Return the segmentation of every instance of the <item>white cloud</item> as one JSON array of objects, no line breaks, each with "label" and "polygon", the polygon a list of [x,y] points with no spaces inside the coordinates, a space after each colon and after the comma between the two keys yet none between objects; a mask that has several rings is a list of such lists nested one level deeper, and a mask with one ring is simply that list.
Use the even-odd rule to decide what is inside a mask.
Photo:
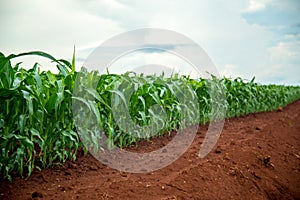
[{"label": "white cloud", "polygon": [[[275,64],[276,63],[281,64],[287,61],[296,61],[296,60],[300,61],[300,41],[296,42],[279,42],[276,46],[269,48],[270,56],[270,61]],[[299,61],[298,65],[300,63]]]},{"label": "white cloud", "polygon": [[289,33],[291,34],[286,34],[283,36],[287,39],[300,39],[300,33],[295,33],[293,34]]},{"label": "white cloud", "polygon": [[[3,3],[1,8],[2,14],[3,15],[0,23],[1,27],[6,27],[1,30],[0,46],[5,54],[26,52],[28,51],[39,50],[47,52],[56,57],[59,58],[69,59],[72,55],[74,45],[77,47],[86,46],[97,43],[99,44],[112,35],[123,30],[121,29],[117,23],[112,20],[104,18],[84,12],[78,11],[72,7],[72,1],[61,1],[57,0],[42,2],[37,0],[27,1],[19,1],[13,0],[8,3]],[[111,8],[115,7],[119,9],[118,4],[111,4]]]},{"label": "white cloud", "polygon": [[249,0],[248,7],[242,11],[245,12],[254,12],[262,10],[266,7],[266,5],[272,1],[273,0]]},{"label": "white cloud", "polygon": [[268,49],[269,53],[269,65],[270,67],[266,67],[262,68],[260,73],[258,74],[258,78],[264,80],[263,82],[270,83],[288,84],[292,84],[299,85],[300,81],[300,76],[299,78],[300,70],[300,41],[296,42],[280,42],[273,46]]},{"label": "white cloud", "polygon": [[127,8],[126,7],[126,6],[115,0],[105,0],[101,1],[95,1],[93,2],[102,3],[103,7],[107,8],[111,10],[116,10],[121,11]]}]

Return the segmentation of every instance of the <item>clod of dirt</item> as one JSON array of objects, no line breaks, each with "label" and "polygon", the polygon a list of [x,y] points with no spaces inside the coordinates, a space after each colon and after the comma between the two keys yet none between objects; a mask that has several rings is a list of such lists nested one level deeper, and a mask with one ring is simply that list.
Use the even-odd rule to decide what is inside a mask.
[{"label": "clod of dirt", "polygon": [[68,176],[72,175],[71,174],[71,172],[69,171],[65,171],[64,174]]},{"label": "clod of dirt", "polygon": [[225,160],[230,160],[230,158],[227,152],[226,154],[225,152],[225,156],[222,158]]},{"label": "clod of dirt", "polygon": [[119,174],[123,177],[127,177],[128,175],[125,173],[121,173]]},{"label": "clod of dirt", "polygon": [[38,192],[33,192],[32,194],[32,198],[35,199],[39,198],[43,198],[43,194]]},{"label": "clod of dirt", "polygon": [[284,109],[282,107],[278,107],[277,111],[280,112]]},{"label": "clod of dirt", "polygon": [[251,173],[254,177],[258,179],[262,179],[261,176],[257,175],[256,172],[252,171],[254,172],[251,172]]},{"label": "clod of dirt", "polygon": [[218,146],[215,151],[216,154],[220,154],[222,152],[220,146]]},{"label": "clod of dirt", "polygon": [[263,158],[263,162],[265,166],[267,166],[271,163],[270,162],[271,157],[269,156],[267,156]]},{"label": "clod of dirt", "polygon": [[257,126],[255,129],[258,130],[262,130],[262,128]]},{"label": "clod of dirt", "polygon": [[95,171],[99,168],[96,166],[90,166],[89,169],[93,171]]},{"label": "clod of dirt", "polygon": [[230,145],[235,145],[235,141],[233,140],[231,140],[230,143]]},{"label": "clod of dirt", "polygon": [[74,163],[69,162],[69,164],[68,162],[69,168],[74,169],[78,168],[76,167],[78,166]]},{"label": "clod of dirt", "polygon": [[66,191],[66,188],[59,185],[60,190],[62,191]]},{"label": "clod of dirt", "polygon": [[263,164],[265,167],[269,167],[269,166],[273,168],[274,170],[274,165],[275,164],[271,163],[271,157],[269,156],[267,156],[262,159]]}]

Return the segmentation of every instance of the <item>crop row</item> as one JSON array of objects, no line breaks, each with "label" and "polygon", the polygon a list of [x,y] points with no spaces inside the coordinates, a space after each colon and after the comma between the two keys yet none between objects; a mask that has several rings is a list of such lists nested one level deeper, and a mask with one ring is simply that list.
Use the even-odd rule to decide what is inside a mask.
[{"label": "crop row", "polygon": [[[130,72],[121,75],[111,74],[99,75],[96,71],[90,72],[83,68],[80,72],[75,72],[75,55],[71,63],[65,60],[57,60],[50,55],[42,52],[31,52],[22,54],[5,56],[0,52],[0,171],[1,177],[10,179],[13,174],[30,175],[34,169],[40,169],[54,164],[61,163],[68,159],[76,159],[77,150],[81,145],[86,151],[90,143],[97,151],[104,144],[97,142],[104,136],[99,132],[104,132],[107,140],[105,145],[122,147],[136,144],[141,140],[149,140],[154,137],[194,124],[203,124],[214,118],[220,118],[244,115],[249,113],[273,110],[292,102],[300,98],[300,87],[276,85],[261,85],[253,81],[245,82],[240,77],[233,80],[228,78],[218,79],[214,76],[210,79],[192,79],[186,76],[175,75],[171,77],[157,76],[147,76]],[[45,57],[56,63],[59,70],[59,74],[54,74],[49,71],[39,71],[38,63],[28,70],[20,68],[20,64],[11,65],[11,59],[28,55],[37,55]],[[77,132],[85,133],[78,136]],[[84,141],[85,146],[79,141]]]}]

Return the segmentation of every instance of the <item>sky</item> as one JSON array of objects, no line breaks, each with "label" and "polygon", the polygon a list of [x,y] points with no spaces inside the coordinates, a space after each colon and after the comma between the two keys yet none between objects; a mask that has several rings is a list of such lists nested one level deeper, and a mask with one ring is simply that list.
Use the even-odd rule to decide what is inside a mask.
[{"label": "sky", "polygon": [[[212,0],[161,1],[157,0],[150,1],[128,0],[53,0],[49,1],[31,0],[0,0],[0,25],[1,29],[0,46],[0,51],[6,55],[38,50],[47,52],[55,57],[70,60],[75,46],[76,50],[76,61],[77,69],[81,67],[88,56],[95,48],[112,37],[125,32],[142,28],[156,28],[172,30],[186,36],[201,46],[212,60],[221,76],[232,77],[241,77],[248,80],[255,76],[257,81],[261,83],[289,84],[300,85],[300,1],[296,0],[234,0],[230,1]],[[131,55],[127,55],[114,63],[115,67],[128,66],[155,64],[167,66],[172,66],[183,73],[188,73],[185,63],[172,54],[153,52],[136,52]],[[44,66],[40,67],[45,70],[54,69],[47,61],[34,57],[21,58],[25,67],[32,66],[32,62],[38,61]]]}]

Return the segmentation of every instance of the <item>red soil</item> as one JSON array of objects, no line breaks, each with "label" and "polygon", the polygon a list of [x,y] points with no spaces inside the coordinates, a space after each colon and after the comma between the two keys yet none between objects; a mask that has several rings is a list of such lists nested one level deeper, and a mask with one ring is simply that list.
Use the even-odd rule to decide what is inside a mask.
[{"label": "red soil", "polygon": [[[205,159],[199,159],[197,155],[205,134],[207,126],[200,126],[196,138],[188,150],[176,161],[167,167],[151,173],[143,174],[137,174],[125,173],[109,168],[93,158],[91,155],[81,156],[74,162],[67,162],[64,167],[57,167],[34,172],[32,176],[26,180],[15,177],[12,184],[0,179],[0,199],[135,199],[252,199],[300,199],[300,99],[286,107],[277,111],[253,114],[238,118],[234,118],[226,120],[222,134],[216,146]],[[171,139],[167,137],[155,139],[150,143],[146,142],[140,144],[139,148],[146,150],[159,148]]]}]

